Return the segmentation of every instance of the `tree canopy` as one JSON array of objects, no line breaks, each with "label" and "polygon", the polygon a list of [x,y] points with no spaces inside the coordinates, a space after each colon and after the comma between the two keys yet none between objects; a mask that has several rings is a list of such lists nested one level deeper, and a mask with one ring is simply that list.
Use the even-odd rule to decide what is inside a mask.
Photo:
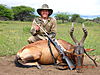
[{"label": "tree canopy", "polygon": [[96,17],[98,18],[94,18],[93,21],[99,23],[100,23],[100,17]]},{"label": "tree canopy", "polygon": [[[26,21],[31,21],[36,17],[37,17],[35,13],[34,15],[35,9],[28,6],[17,6],[9,8],[5,5],[1,4],[0,5],[0,20],[11,20]],[[83,22],[87,21],[91,21],[95,22],[100,23],[100,17],[99,16],[93,19],[86,19],[82,18],[79,14],[71,14],[64,12],[60,12],[62,13],[56,13],[55,16],[58,21],[58,23],[73,22],[83,23]]]},{"label": "tree canopy", "polygon": [[77,22],[76,21],[78,17],[79,20],[80,16],[79,14],[73,14],[71,17],[71,21],[73,22]]},{"label": "tree canopy", "polygon": [[55,17],[57,18],[55,19],[62,20],[62,23],[64,23],[64,21],[68,21],[69,19],[69,15],[66,13],[58,13],[58,15],[57,13]]},{"label": "tree canopy", "polygon": [[34,17],[34,15],[35,9],[27,6],[15,6],[17,7],[12,7],[12,9],[14,13],[14,19],[17,20],[23,21],[27,19],[31,19],[29,18]]},{"label": "tree canopy", "polygon": [[13,11],[5,6],[5,5],[0,4],[0,19],[5,20],[9,20],[13,19]]}]

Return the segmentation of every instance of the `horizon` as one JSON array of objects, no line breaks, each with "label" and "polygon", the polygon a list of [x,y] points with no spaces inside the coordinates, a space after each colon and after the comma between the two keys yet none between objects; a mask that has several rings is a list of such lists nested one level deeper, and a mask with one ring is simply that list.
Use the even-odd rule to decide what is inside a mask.
[{"label": "horizon", "polygon": [[37,14],[36,9],[40,8],[42,4],[48,4],[49,6],[49,8],[53,9],[54,12],[53,15],[56,13],[61,12],[67,12],[71,14],[78,14],[85,17],[88,16],[87,18],[90,17],[96,17],[94,16],[99,17],[100,17],[100,0],[73,0],[75,1],[71,0],[60,0],[62,1],[54,0],[29,0],[31,1],[27,0],[23,1],[25,0],[0,0],[0,4],[3,4],[8,6],[9,7],[18,6],[22,5],[27,6],[34,8],[35,8],[35,14]]}]

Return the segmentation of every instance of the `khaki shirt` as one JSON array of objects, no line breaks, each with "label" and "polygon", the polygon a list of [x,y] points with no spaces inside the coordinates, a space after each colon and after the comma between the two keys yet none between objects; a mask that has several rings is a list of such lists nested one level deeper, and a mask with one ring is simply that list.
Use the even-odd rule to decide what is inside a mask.
[{"label": "khaki shirt", "polygon": [[[42,22],[41,23],[40,25],[48,34],[53,32],[56,33],[57,29],[57,24],[56,19],[49,17],[45,22],[45,24],[42,18],[40,17],[37,19]],[[42,36],[43,34],[44,36],[44,32],[40,29],[39,31],[36,31],[35,26],[40,23],[37,23],[35,19],[34,18],[31,29],[31,33],[33,36],[38,35]]]}]

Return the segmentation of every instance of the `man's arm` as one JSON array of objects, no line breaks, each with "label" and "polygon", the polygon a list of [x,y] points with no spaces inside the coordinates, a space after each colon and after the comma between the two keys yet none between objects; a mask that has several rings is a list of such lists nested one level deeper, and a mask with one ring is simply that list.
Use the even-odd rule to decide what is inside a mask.
[{"label": "man's arm", "polygon": [[37,35],[40,29],[37,25],[36,26],[35,20],[33,20],[32,25],[30,32],[33,36]]},{"label": "man's arm", "polygon": [[57,24],[56,19],[53,18],[52,20],[52,24],[51,31],[49,35],[52,39],[53,38],[56,36],[57,28]]}]

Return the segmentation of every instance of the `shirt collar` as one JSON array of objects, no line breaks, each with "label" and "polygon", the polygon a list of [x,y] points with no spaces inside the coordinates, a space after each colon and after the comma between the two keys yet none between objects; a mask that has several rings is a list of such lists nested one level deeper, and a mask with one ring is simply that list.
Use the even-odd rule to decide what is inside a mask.
[{"label": "shirt collar", "polygon": [[[47,21],[48,19],[48,23],[51,19],[51,17],[48,17]],[[44,20],[40,17],[39,16],[39,20],[43,21]]]}]

